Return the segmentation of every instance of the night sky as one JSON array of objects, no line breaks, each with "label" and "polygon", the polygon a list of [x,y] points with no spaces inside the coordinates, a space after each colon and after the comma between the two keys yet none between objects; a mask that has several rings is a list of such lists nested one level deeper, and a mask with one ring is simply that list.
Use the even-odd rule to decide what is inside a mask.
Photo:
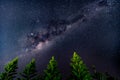
[{"label": "night sky", "polygon": [[[119,70],[120,64],[119,65],[120,58],[119,60],[120,54],[120,29],[119,25],[120,17],[120,1],[118,0],[107,0],[107,1],[109,5],[107,6],[95,6],[99,0],[0,0],[0,71],[4,70],[3,69],[3,65],[14,58],[14,57],[19,56],[20,60],[19,60],[21,68],[22,69],[26,63],[27,63],[32,59],[30,58],[35,58],[37,63],[37,68],[39,72],[43,72],[41,71],[46,68],[46,65],[51,57],[51,56],[55,56],[56,60],[58,61],[60,70],[64,74],[68,73],[70,70],[69,66],[70,58],[71,58],[74,51],[76,51],[82,58],[86,64],[90,67],[90,65],[95,65],[98,71],[105,72],[107,71],[111,74],[119,76],[120,74],[120,68]],[[40,46],[40,49],[27,52],[25,46],[27,34],[29,34],[32,32],[36,32],[43,31],[48,27],[51,20],[69,20],[72,16],[73,18],[80,13],[81,9],[85,10],[89,10],[84,12],[85,16],[85,21],[81,22],[77,20],[75,23],[70,24],[71,28],[66,30],[65,32],[52,38],[51,40],[44,44]]]}]

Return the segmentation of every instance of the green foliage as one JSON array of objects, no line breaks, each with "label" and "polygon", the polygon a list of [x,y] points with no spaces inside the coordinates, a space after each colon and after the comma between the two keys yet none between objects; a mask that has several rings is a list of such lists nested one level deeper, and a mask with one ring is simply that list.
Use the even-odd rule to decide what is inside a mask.
[{"label": "green foliage", "polygon": [[52,60],[50,60],[46,70],[44,71],[45,75],[44,80],[61,80],[61,73],[60,75],[59,71],[57,67],[57,63],[55,59],[54,58],[53,56],[51,59]]},{"label": "green foliage", "polygon": [[23,73],[19,74],[23,77],[22,80],[35,80],[37,75],[36,72],[35,59],[31,59],[33,60],[28,64],[26,66],[24,70],[23,69]]},{"label": "green foliage", "polygon": [[78,55],[75,51],[71,60],[71,64],[70,65],[72,69],[72,80],[92,80],[92,78],[86,66],[83,62],[83,61],[79,55]]},{"label": "green foliage", "polygon": [[95,74],[94,72],[93,78],[97,80],[117,80],[119,79],[115,78],[108,74],[104,73],[96,72]]},{"label": "green foliage", "polygon": [[[22,73],[19,74],[21,75],[20,78],[16,78],[17,74],[18,64],[18,57],[17,57],[11,61],[7,64],[6,64],[4,68],[6,70],[2,73],[0,73],[0,80],[17,80],[15,79],[20,80],[62,80],[62,78],[60,72],[59,73],[57,62],[54,57],[51,58],[48,65],[47,64],[47,68],[44,72],[44,76],[37,74],[36,69],[35,63],[35,59],[31,59],[33,60],[28,64],[25,67],[25,68]],[[107,73],[101,73],[96,71],[95,66],[93,66],[93,70],[94,72],[92,76],[91,75],[88,70],[88,69],[79,55],[75,52],[74,53],[72,59],[71,57],[71,61],[70,65],[72,70],[72,74],[71,75],[67,80],[120,80],[113,77]]]},{"label": "green foliage", "polygon": [[4,72],[0,74],[0,80],[12,80],[16,77],[18,65],[18,57],[17,57],[11,61],[7,64],[6,64],[4,68],[6,70]]},{"label": "green foliage", "polygon": [[103,73],[97,72],[95,66],[93,66],[93,72],[94,70],[93,77],[94,79],[99,80],[118,80],[118,79],[113,77],[109,74],[106,72],[107,73]]}]

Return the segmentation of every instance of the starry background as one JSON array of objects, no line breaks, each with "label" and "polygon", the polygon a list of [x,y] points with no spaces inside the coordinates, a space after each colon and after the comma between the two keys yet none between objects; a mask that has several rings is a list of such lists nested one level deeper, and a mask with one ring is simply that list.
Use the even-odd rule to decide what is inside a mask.
[{"label": "starry background", "polygon": [[[20,55],[24,55],[24,56],[20,58],[20,63],[22,64],[21,69],[25,64],[29,62],[31,58],[36,58],[37,64],[37,68],[39,72],[43,72],[41,70],[45,68],[48,62],[52,55],[54,55],[60,66],[58,67],[60,68],[62,73],[65,74],[69,72],[71,68],[68,68],[69,63],[69,59],[70,59],[74,51],[77,51],[89,67],[94,64],[96,67],[98,71],[102,71],[103,72],[107,71],[114,75],[120,76],[119,62],[120,60],[119,58],[120,56],[120,35],[119,20],[120,15],[119,11],[120,11],[119,7],[120,1],[118,0],[108,0],[108,2],[112,5],[109,9],[107,13],[107,11],[103,11],[101,12],[84,25],[72,30],[68,31],[68,33],[64,34],[64,38],[57,39],[54,43],[54,45],[52,45],[48,48],[45,49],[38,52],[35,53],[37,54],[31,53],[29,54],[22,51],[22,43],[23,43],[21,39],[27,34],[40,28],[41,27],[46,27],[49,20],[56,19],[65,19],[71,15],[75,13],[81,8],[86,5],[91,3],[96,0],[0,0],[0,70],[2,70],[4,64],[15,57]],[[26,58],[27,55],[27,60]]]}]

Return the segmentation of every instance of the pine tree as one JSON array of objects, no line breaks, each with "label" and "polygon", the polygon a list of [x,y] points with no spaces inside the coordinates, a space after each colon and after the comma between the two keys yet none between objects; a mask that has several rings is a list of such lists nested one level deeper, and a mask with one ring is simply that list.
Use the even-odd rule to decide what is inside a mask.
[{"label": "pine tree", "polygon": [[36,80],[37,76],[36,72],[35,59],[31,59],[33,60],[28,64],[26,66],[24,70],[23,69],[23,73],[19,74],[23,77],[22,80]]},{"label": "pine tree", "polygon": [[93,64],[92,68],[94,72],[93,74],[93,78],[96,80],[118,80],[118,79],[110,75],[109,73],[105,72],[106,73],[97,72],[95,66]]},{"label": "pine tree", "polygon": [[57,67],[57,62],[54,58],[53,56],[51,59],[52,60],[50,60],[46,70],[44,71],[45,75],[44,80],[61,80],[61,74],[59,72],[58,67],[57,69],[58,65]]},{"label": "pine tree", "polygon": [[78,55],[75,51],[71,60],[71,64],[70,65],[72,69],[72,78],[71,76],[72,80],[92,80],[92,78],[86,66],[83,62],[83,61],[79,55]]},{"label": "pine tree", "polygon": [[7,64],[6,64],[4,68],[6,70],[4,72],[0,74],[0,80],[12,80],[16,77],[18,65],[18,57],[17,57],[11,61]]}]

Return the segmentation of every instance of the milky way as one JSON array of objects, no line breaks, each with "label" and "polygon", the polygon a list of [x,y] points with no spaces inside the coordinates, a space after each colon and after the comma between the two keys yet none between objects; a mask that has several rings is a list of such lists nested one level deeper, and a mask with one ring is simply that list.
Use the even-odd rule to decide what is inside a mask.
[{"label": "milky way", "polygon": [[33,49],[41,49],[44,45],[45,44],[46,44],[53,39],[55,39],[53,38],[62,34],[67,31],[67,30],[73,26],[74,27],[73,25],[79,23],[79,24],[86,21],[87,20],[92,18],[90,17],[92,17],[98,13],[96,12],[99,12],[104,8],[108,7],[108,5],[107,1],[106,1],[102,0],[104,1],[93,2],[95,3],[86,6],[79,10],[79,11],[76,15],[75,13],[73,17],[73,14],[72,17],[70,16],[65,20],[58,20],[60,19],[56,20],[52,20],[49,22],[47,27],[46,30],[41,31],[41,29],[38,30],[38,32],[31,32],[31,33],[27,35],[27,38],[26,43],[28,43],[24,45],[28,45],[26,47],[26,51],[31,51]]},{"label": "milky way", "polygon": [[76,51],[78,52],[88,66],[92,65],[94,64],[98,70],[103,72],[107,71],[114,75],[118,75],[120,71],[119,71],[118,67],[119,57],[119,27],[118,29],[119,21],[119,11],[118,7],[119,3],[119,0],[108,0],[106,3],[106,0],[69,0],[62,0],[64,1],[59,0],[55,1],[43,0],[37,1],[39,0],[29,0],[31,1],[25,0],[0,0],[0,35],[0,45],[1,43],[0,50],[1,51],[0,58],[1,58],[0,65],[0,70],[4,69],[3,68],[3,64],[7,63],[10,60],[19,55],[20,61],[19,65],[21,69],[24,68],[24,65],[29,62],[32,58],[36,58],[37,68],[40,73],[44,68],[45,70],[46,65],[51,57],[52,56],[54,55],[56,59],[61,66],[59,67],[61,71],[63,74],[67,74],[70,70],[69,65],[69,60],[71,57],[73,52]]}]

